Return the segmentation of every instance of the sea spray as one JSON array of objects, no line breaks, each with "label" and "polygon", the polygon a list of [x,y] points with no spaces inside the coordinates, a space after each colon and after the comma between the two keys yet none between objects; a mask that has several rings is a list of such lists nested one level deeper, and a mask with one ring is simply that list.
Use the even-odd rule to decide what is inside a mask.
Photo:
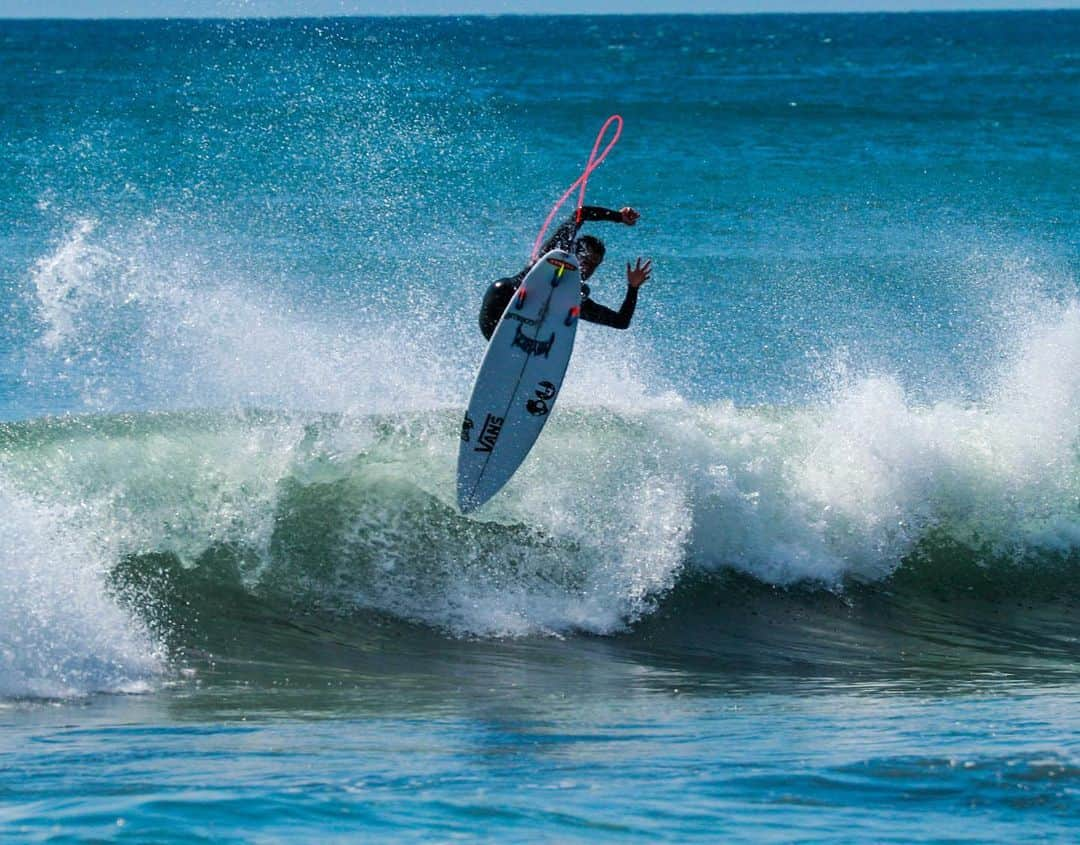
[{"label": "sea spray", "polygon": [[34,347],[23,353],[25,377],[38,393],[50,393],[54,403],[73,411],[101,412],[114,410],[252,406],[367,413],[455,404],[466,380],[462,350],[445,342],[439,327],[427,322],[408,323],[402,313],[365,304],[334,316],[288,298],[270,279],[260,279],[258,290],[249,278],[185,243],[179,221],[163,222],[150,218],[123,225],[103,226],[93,220],[78,220],[36,261],[28,276],[40,330]]}]

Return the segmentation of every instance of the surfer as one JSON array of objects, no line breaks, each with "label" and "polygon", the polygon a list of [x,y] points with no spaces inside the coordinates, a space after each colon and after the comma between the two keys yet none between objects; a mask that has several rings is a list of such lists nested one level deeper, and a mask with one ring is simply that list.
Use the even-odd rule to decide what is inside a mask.
[{"label": "surfer", "polygon": [[[627,291],[620,309],[616,311],[591,300],[589,285],[582,284],[581,320],[621,329],[628,329],[636,307],[638,288],[648,280],[651,272],[651,258],[643,262],[639,256],[634,266],[627,264]],[[561,225],[539,250],[538,255],[542,255],[553,249],[569,250],[583,222],[604,221],[634,226],[641,215],[629,206],[618,210],[583,205],[571,218]],[[533,266],[531,263],[514,276],[499,279],[491,284],[484,296],[479,317],[480,329],[485,339],[490,339],[502,315],[517,289]],[[589,278],[604,259],[605,247],[602,241],[589,234],[576,239],[575,252],[579,260],[580,276],[583,281]]]}]

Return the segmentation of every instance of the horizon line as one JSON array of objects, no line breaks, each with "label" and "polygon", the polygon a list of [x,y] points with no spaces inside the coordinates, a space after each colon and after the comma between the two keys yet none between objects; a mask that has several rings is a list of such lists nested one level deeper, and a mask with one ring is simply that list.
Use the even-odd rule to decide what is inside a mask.
[{"label": "horizon line", "polygon": [[471,12],[439,14],[435,13],[366,13],[323,15],[256,14],[252,15],[198,15],[108,16],[73,15],[18,16],[0,15],[0,21],[42,22],[67,20],[78,21],[195,21],[320,20],[385,19],[401,18],[424,19],[571,17],[731,17],[915,15],[986,14],[1042,13],[1049,12],[1080,12],[1080,8],[1067,6],[1005,8],[993,7],[964,7],[931,9],[785,10],[739,11],[625,12],[598,11],[594,12]]}]

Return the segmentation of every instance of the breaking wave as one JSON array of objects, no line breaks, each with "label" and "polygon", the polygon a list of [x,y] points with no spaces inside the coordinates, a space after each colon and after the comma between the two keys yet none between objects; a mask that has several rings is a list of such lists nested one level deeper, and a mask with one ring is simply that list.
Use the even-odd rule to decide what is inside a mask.
[{"label": "breaking wave", "polygon": [[[116,250],[84,220],[31,272],[40,335],[25,367],[62,407],[64,390],[82,415],[0,423],[0,511],[3,518],[0,695],[64,695],[141,688],[163,671],[165,644],[181,643],[211,615],[227,615],[245,602],[265,603],[277,613],[379,614],[464,637],[624,632],[716,572],[734,572],[771,588],[803,587],[833,594],[903,582],[918,590],[949,586],[996,595],[1077,591],[1080,562],[1080,307],[1074,299],[1036,303],[979,401],[925,401],[887,374],[838,377],[825,398],[798,407],[695,404],[672,392],[655,396],[630,341],[589,336],[545,435],[508,487],[479,512],[464,518],[452,504],[460,406],[474,368],[472,352],[446,347],[437,331],[409,333],[380,321],[335,322],[254,297],[239,282],[213,285],[181,261],[158,262],[154,240]],[[115,408],[172,408],[117,414]],[[698,601],[693,613],[715,612]]]},{"label": "breaking wave", "polygon": [[911,406],[897,384],[887,379],[860,380],[822,407],[797,409],[694,406],[672,397],[638,410],[564,406],[521,471],[491,504],[468,518],[455,511],[452,491],[458,412],[448,410],[365,416],[246,411],[90,416],[8,423],[0,427],[0,471],[7,480],[9,525],[34,526],[40,521],[14,503],[80,511],[59,521],[109,541],[92,544],[99,569],[173,568],[177,574],[202,570],[207,591],[222,585],[296,607],[342,613],[376,611],[466,636],[619,631],[652,612],[681,578],[731,568],[766,584],[842,591],[849,583],[879,584],[903,570],[934,581],[944,570],[972,584],[1027,572],[1034,583],[1050,571],[1066,591],[1076,588],[1080,545],[1080,462],[1077,455],[1077,365],[1067,355],[1080,333],[1080,310],[1071,307],[1035,346],[1044,390],[1022,401],[1010,390],[996,406]]}]

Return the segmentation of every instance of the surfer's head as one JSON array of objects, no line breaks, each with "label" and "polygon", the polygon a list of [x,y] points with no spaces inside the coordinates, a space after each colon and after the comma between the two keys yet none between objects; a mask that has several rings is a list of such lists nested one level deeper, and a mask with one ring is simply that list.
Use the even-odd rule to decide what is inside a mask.
[{"label": "surfer's head", "polygon": [[579,261],[581,278],[587,280],[603,261],[605,253],[605,247],[602,241],[592,235],[584,235],[577,240],[575,251]]}]

